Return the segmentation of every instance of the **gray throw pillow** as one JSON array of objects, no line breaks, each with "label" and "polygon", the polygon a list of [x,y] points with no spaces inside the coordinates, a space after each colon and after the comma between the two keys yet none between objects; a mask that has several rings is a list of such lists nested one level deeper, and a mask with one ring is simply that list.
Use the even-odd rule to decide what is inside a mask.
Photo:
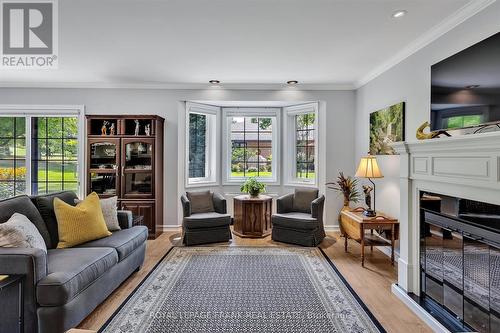
[{"label": "gray throw pillow", "polygon": [[[121,230],[118,219],[117,204],[118,196],[108,198],[100,199],[100,203],[103,216],[107,227],[109,232],[117,231]],[[75,204],[79,203],[83,200],[75,199]]]},{"label": "gray throw pillow", "polygon": [[213,198],[213,194],[209,190],[205,191],[187,192],[186,193],[191,205],[191,214],[201,213],[214,212]]},{"label": "gray throw pillow", "polygon": [[295,189],[293,204],[293,211],[301,212],[306,213],[311,213],[311,202],[317,198],[319,193],[318,189],[312,188],[313,189],[303,188]]},{"label": "gray throw pillow", "polygon": [[8,221],[0,225],[0,247],[9,247],[32,248],[37,248],[43,250],[46,254],[47,252],[45,241],[36,227],[26,216],[15,212]]}]

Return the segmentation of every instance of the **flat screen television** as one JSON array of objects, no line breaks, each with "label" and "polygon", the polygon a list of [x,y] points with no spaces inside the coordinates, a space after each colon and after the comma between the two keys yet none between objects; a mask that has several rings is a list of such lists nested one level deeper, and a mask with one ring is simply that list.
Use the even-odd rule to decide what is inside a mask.
[{"label": "flat screen television", "polygon": [[475,127],[500,122],[500,32],[438,63],[431,67],[431,130],[437,130],[442,129],[446,130]]}]

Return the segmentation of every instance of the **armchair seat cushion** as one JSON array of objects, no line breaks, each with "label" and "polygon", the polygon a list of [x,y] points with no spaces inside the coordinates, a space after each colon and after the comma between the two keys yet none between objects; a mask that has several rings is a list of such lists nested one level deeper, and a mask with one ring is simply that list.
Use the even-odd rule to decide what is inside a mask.
[{"label": "armchair seat cushion", "polygon": [[49,250],[47,259],[48,265],[48,274],[37,284],[36,291],[37,300],[40,306],[60,306],[68,303],[89,286],[118,262],[118,254],[113,248],[70,248],[66,249]]},{"label": "armchair seat cushion", "polygon": [[272,217],[272,221],[273,227],[276,226],[291,229],[313,230],[319,227],[318,219],[312,218],[311,214],[304,213],[298,212],[289,212],[291,213],[273,214]]},{"label": "armchair seat cushion", "polygon": [[226,214],[222,214],[214,212],[209,212],[205,213],[192,214],[191,216],[184,218],[184,226],[189,229],[193,229],[219,227],[229,226],[231,223],[231,219],[230,215]]},{"label": "armchair seat cushion", "polygon": [[85,243],[77,246],[83,248],[113,248],[117,251],[119,262],[126,258],[146,241],[148,236],[148,229],[144,226],[136,226],[129,229],[124,229],[119,231],[113,232],[111,236],[96,240]]}]

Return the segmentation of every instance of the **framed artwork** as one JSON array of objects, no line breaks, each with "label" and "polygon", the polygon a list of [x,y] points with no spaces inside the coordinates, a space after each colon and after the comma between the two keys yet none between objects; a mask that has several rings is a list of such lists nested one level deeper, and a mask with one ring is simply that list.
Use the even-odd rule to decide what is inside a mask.
[{"label": "framed artwork", "polygon": [[375,155],[395,155],[394,149],[390,145],[391,143],[405,140],[405,122],[404,118],[405,108],[405,103],[402,102],[374,112],[370,114],[370,154]]}]

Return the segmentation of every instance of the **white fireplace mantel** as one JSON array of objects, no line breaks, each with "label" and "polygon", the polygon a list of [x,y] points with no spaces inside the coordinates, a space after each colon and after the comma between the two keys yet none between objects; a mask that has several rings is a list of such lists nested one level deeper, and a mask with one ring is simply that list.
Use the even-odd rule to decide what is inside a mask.
[{"label": "white fireplace mantel", "polygon": [[419,206],[419,191],[426,191],[500,205],[500,132],[489,133],[434,139],[409,143],[405,142],[393,143],[393,147],[400,156],[400,256],[398,260],[398,284],[392,287],[394,292],[436,331],[446,331],[440,324],[416,305],[406,294],[410,292],[420,295],[419,252],[420,217]]}]

